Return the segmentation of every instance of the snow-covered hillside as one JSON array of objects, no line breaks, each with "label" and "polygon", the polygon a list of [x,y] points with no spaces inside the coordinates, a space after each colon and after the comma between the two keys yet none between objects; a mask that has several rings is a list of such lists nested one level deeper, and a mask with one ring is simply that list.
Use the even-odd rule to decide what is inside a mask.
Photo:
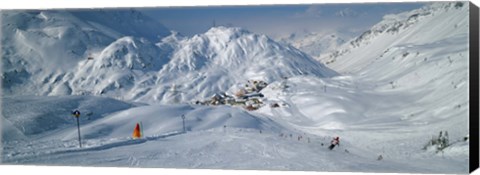
[{"label": "snow-covered hillside", "polygon": [[[362,52],[362,55],[355,55],[361,58],[367,56],[381,56],[382,52],[387,52],[388,48],[403,42],[416,43],[422,43],[440,38],[448,38],[461,32],[465,33],[465,25],[468,25],[468,20],[462,16],[468,14],[468,6],[463,2],[454,2],[452,3],[433,3],[422,8],[398,14],[393,14],[384,16],[382,21],[375,25],[369,30],[345,44],[332,53],[321,58],[326,62],[335,62],[337,58],[347,54],[351,55],[355,51],[362,50],[367,47],[372,48],[376,48],[374,53],[366,52]],[[347,62],[350,65],[356,64],[363,59],[351,59]],[[375,46],[371,43],[378,43]]]},{"label": "snow-covered hillside", "polygon": [[412,96],[411,101],[401,108],[410,112],[401,114],[405,120],[414,120],[421,125],[426,125],[432,129],[436,127],[451,130],[460,136],[468,134],[468,109],[469,105],[468,94],[468,54],[469,49],[468,42],[468,17],[468,6],[460,1],[455,3],[436,3],[421,9],[394,15],[388,15],[384,17],[385,20],[374,26],[368,31],[348,44],[344,45],[340,55],[334,57],[329,66],[343,74],[352,75],[358,81],[370,82],[370,88],[379,91],[393,93],[409,93],[403,97]]},{"label": "snow-covered hillside", "polygon": [[2,98],[2,139],[3,141],[35,139],[44,134],[70,126],[75,122],[70,114],[73,109],[77,109],[83,111],[85,117],[80,118],[82,123],[88,123],[103,117],[108,114],[121,110],[127,109],[136,106],[136,105],[123,102],[107,98],[99,97],[74,96],[56,97],[39,97],[17,96],[15,97],[8,97]]},{"label": "snow-covered hillside", "polygon": [[[102,50],[116,40],[125,36],[140,37],[151,42],[155,42],[168,35],[168,31],[164,26],[134,10],[128,10],[102,9],[104,10],[46,11],[2,11],[1,15],[2,21],[2,31],[1,40],[3,69],[2,76],[2,89],[5,95],[30,94],[45,95],[52,92],[55,84],[63,84],[60,80],[66,72],[75,70],[79,62]],[[35,91],[31,89],[40,89]]]},{"label": "snow-covered hillside", "polygon": [[[3,85],[7,92],[2,98],[2,163],[15,164],[158,167],[167,168],[200,168],[372,172],[433,173],[467,173],[469,168],[468,113],[468,5],[464,3],[439,2],[411,12],[388,15],[368,32],[341,46],[331,56],[323,58],[329,68],[293,47],[280,44],[263,35],[258,35],[239,28],[215,27],[205,33],[188,38],[174,32],[158,41],[135,36],[121,35],[90,53],[93,59],[83,59],[74,64],[70,70],[57,70],[49,76],[40,71],[35,72],[45,78],[33,79],[28,76],[9,76],[3,80],[25,86],[22,92]],[[269,84],[260,91],[263,105],[256,110],[248,111],[234,105],[195,105],[188,102],[205,98],[222,91],[230,92],[246,80],[264,80]],[[78,147],[76,122],[69,112],[76,109],[82,110],[81,127],[83,148]],[[11,51],[10,64],[20,67],[33,64]],[[141,123],[144,137],[132,140],[132,133],[136,123]],[[436,143],[439,132],[448,133],[449,143],[443,147]],[[334,136],[340,136],[340,145],[331,150],[327,148]],[[40,89],[27,93],[50,96],[18,96],[34,87]],[[20,79],[33,80],[32,84],[23,83]],[[32,73],[25,71],[17,71],[19,75]],[[181,115],[185,116],[185,132]]]},{"label": "snow-covered hillside", "polygon": [[305,32],[293,33],[287,36],[282,36],[275,39],[283,43],[289,44],[310,55],[318,60],[323,56],[321,55],[327,54],[336,50],[339,46],[343,44],[348,40],[354,37],[343,34],[337,33],[326,33]]},{"label": "snow-covered hillside", "polygon": [[[405,147],[417,144],[416,148],[420,146],[421,141],[411,142],[417,137],[426,137],[426,135],[437,135],[441,131],[448,131],[450,138],[454,137],[459,140],[468,134],[469,86],[469,72],[468,17],[468,5],[463,2],[453,2],[451,3],[435,3],[420,9],[393,15],[384,16],[384,20],[374,26],[368,31],[341,47],[322,61],[329,62],[328,66],[357,83],[354,88],[371,90],[381,99],[370,99],[370,103],[361,99],[353,100],[359,104],[364,105],[371,103],[370,107],[359,108],[366,111],[356,111],[356,116],[370,116],[366,123],[359,128],[375,128],[381,125],[378,119],[382,120],[389,119],[392,124],[400,121],[407,126],[385,126],[385,128],[397,128],[402,130],[389,137],[399,139],[403,137],[409,137],[403,142]],[[441,155],[457,155],[457,160],[466,159],[469,150],[465,145],[446,150]],[[356,132],[363,137],[381,137],[369,132]],[[388,139],[382,138],[376,145],[383,145]],[[353,110],[345,108],[339,111],[351,112]],[[390,110],[385,110],[385,107],[395,107]],[[458,149],[464,150],[460,152],[452,151]],[[411,123],[415,127],[410,127],[407,123]],[[377,147],[378,150],[389,149]]]}]

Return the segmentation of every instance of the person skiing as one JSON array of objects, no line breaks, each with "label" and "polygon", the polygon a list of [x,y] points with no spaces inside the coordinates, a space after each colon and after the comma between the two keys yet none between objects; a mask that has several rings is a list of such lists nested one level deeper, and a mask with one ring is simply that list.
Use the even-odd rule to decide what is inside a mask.
[{"label": "person skiing", "polygon": [[328,148],[331,150],[337,145],[339,145],[339,137],[337,136],[336,138],[335,136],[331,142],[331,144]]}]

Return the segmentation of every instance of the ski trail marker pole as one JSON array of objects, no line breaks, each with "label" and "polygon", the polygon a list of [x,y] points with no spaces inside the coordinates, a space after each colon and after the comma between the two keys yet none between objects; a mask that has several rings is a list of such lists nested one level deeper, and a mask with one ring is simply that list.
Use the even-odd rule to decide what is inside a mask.
[{"label": "ski trail marker pole", "polygon": [[143,123],[141,121],[140,124],[141,136],[144,136],[143,125]]},{"label": "ski trail marker pole", "polygon": [[185,115],[180,116],[182,117],[183,123],[183,132],[185,133],[186,132],[185,123]]},{"label": "ski trail marker pole", "polygon": [[80,130],[79,117],[75,117],[77,118],[77,122],[78,136],[79,143],[80,149],[82,147],[81,138]]},{"label": "ski trail marker pole", "polygon": [[82,146],[81,141],[80,126],[79,122],[80,112],[77,110],[76,110],[72,113],[75,117],[77,122],[78,133],[78,137],[80,149]]}]

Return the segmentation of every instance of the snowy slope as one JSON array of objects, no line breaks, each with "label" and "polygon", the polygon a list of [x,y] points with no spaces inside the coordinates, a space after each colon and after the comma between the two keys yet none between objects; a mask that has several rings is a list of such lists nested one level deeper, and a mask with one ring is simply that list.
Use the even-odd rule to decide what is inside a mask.
[{"label": "snowy slope", "polygon": [[[438,135],[439,131],[448,130],[450,137],[458,141],[468,134],[468,112],[469,108],[468,91],[468,24],[468,6],[460,1],[451,3],[435,3],[420,9],[393,15],[386,15],[383,21],[375,25],[371,29],[342,47],[325,60],[331,68],[345,75],[346,79],[355,83],[354,95],[362,98],[343,96],[348,100],[365,107],[358,108],[342,107],[339,115],[347,115],[351,113],[361,120],[356,120],[360,126],[353,124],[348,126],[355,128],[362,128],[387,130],[388,134],[377,135],[373,132],[357,132],[349,134],[361,137],[372,137],[368,146],[377,145],[376,150],[388,150],[389,146],[383,146],[385,142],[405,143],[401,147],[410,147],[414,149],[422,146],[426,142],[419,139]],[[468,148],[467,144],[461,143],[441,154],[452,156],[449,161],[467,162]],[[358,94],[371,94],[375,96],[366,97]],[[369,90],[364,93],[357,93],[358,90]],[[402,152],[391,150],[400,154]],[[393,132],[389,130],[399,130]]]},{"label": "snowy slope", "polygon": [[52,131],[75,125],[75,120],[71,113],[75,109],[82,111],[84,117],[80,118],[82,123],[88,123],[103,117],[105,115],[120,110],[131,108],[135,105],[111,99],[100,97],[76,96],[54,97],[40,97],[19,96],[15,97],[6,97],[2,98],[2,141],[23,140],[34,139]]},{"label": "snowy slope", "polygon": [[[51,90],[54,83],[49,81],[58,81],[65,73],[74,69],[79,61],[86,59],[118,39],[125,36],[140,37],[151,42],[157,42],[159,38],[167,36],[169,32],[164,26],[134,10],[121,10],[55,11],[51,10],[45,11],[2,11],[2,36],[1,40],[3,71],[2,77],[4,94],[30,94],[47,95]],[[30,89],[47,89],[33,92]]]},{"label": "snowy slope", "polygon": [[[380,28],[388,30],[384,32],[375,32],[370,35],[364,35],[362,42],[338,58],[330,66],[337,71],[347,73],[362,81],[371,82],[370,88],[383,92],[396,93],[407,93],[415,97],[410,104],[402,108],[406,109],[411,108],[408,114],[404,113],[404,120],[415,120],[418,124],[423,125],[435,123],[439,127],[449,128],[459,135],[466,135],[468,130],[468,106],[468,19],[464,17],[468,15],[468,6],[464,5],[460,8],[460,3],[437,3],[422,9],[395,15],[386,16],[384,21],[374,26],[370,31],[376,31]],[[393,24],[400,27],[387,29],[386,24]],[[395,32],[387,32],[391,29]]]},{"label": "snowy slope", "polygon": [[[112,95],[114,97],[121,97],[123,90],[132,88],[135,84],[137,79],[153,74],[169,61],[167,57],[162,57],[162,52],[155,44],[148,41],[131,37],[122,37],[106,47],[100,52],[95,54],[94,60],[83,60],[78,63],[73,70],[66,73],[58,83],[50,84],[46,84],[46,87],[51,88],[52,85],[54,89],[50,91],[49,95],[64,95],[79,94],[77,95],[91,94],[100,95],[112,90],[119,90],[119,93]],[[46,89],[47,92],[51,89]]]},{"label": "snowy slope", "polygon": [[[468,7],[464,2],[454,2],[450,3],[433,3],[422,8],[398,14],[385,15],[383,20],[361,35],[351,40],[329,55],[321,58],[328,62],[335,62],[340,57],[347,54],[352,55],[356,50],[357,56],[361,59],[352,59],[349,61],[342,61],[349,65],[356,64],[363,59],[360,58],[370,55],[379,56],[390,47],[406,42],[413,43],[424,43],[436,38],[447,38],[456,35],[460,32],[465,32],[465,26],[469,21],[461,15],[466,15]],[[368,48],[376,48],[374,53],[359,51]]]},{"label": "snowy slope", "polygon": [[[283,91],[274,88],[277,84],[273,84],[266,89],[262,91],[271,101],[287,105],[281,108],[263,108],[258,111],[264,115],[272,116],[275,121],[291,128],[319,136],[333,136],[338,135],[344,142],[348,141],[349,145],[342,147],[359,156],[372,158],[380,155],[396,164],[405,166],[403,172],[431,172],[443,173],[466,172],[468,168],[468,142],[461,141],[468,133],[468,107],[466,103],[458,107],[452,105],[469,99],[465,89],[452,91],[448,94],[435,93],[448,96],[439,97],[432,95],[429,89],[409,90],[391,90],[375,89],[375,82],[367,81],[357,76],[340,76],[332,79],[320,79],[313,77],[297,77],[289,79],[287,83],[291,87]],[[448,131],[452,145],[449,149],[437,154],[433,151],[427,151],[421,150],[432,136],[438,136],[439,131]],[[433,163],[437,166],[429,166]],[[449,75],[446,73],[439,76]],[[356,151],[350,149],[361,149]],[[429,170],[421,170],[425,168]]]},{"label": "snowy slope", "polygon": [[[252,115],[239,108],[227,107],[219,107],[215,108],[209,107],[181,105],[153,105],[149,106],[144,106],[123,111],[94,122],[83,127],[84,131],[84,136],[86,139],[115,138],[127,137],[126,133],[131,133],[133,128],[137,122],[142,122],[142,126],[147,129],[142,130],[146,136],[152,136],[159,135],[163,133],[179,133],[183,132],[182,120],[181,115],[185,116],[185,123],[186,131],[198,131],[209,130],[214,128],[219,129],[226,125],[230,128],[241,128],[270,131],[280,130],[282,127],[270,120]],[[64,140],[76,139],[77,135],[76,128],[65,132]],[[59,135],[54,136],[58,137]]]},{"label": "snowy slope", "polygon": [[324,56],[321,56],[332,52],[348,40],[354,37],[343,34],[333,32],[331,33],[302,32],[298,33],[293,33],[287,36],[282,36],[275,39],[281,42],[289,44],[310,55],[317,60],[318,60]]},{"label": "snowy slope", "polygon": [[[266,116],[259,113],[250,113],[239,109],[228,107],[207,107],[184,105],[155,105],[136,107],[108,114],[102,118],[82,122],[82,128],[83,148],[78,148],[76,127],[72,116],[64,116],[71,121],[59,128],[49,132],[39,132],[37,136],[29,136],[28,140],[17,139],[12,137],[7,137],[2,141],[3,145],[2,162],[8,164],[78,165],[87,166],[121,166],[144,167],[187,168],[267,169],[278,170],[351,171],[362,171],[403,172],[405,167],[415,169],[416,172],[430,172],[430,169],[387,160],[380,166],[374,155],[365,154],[365,150],[358,148],[346,136],[340,148],[331,151],[326,148],[330,138],[322,134],[306,134],[294,128],[275,122],[274,116]],[[59,102],[50,100],[43,100],[36,97],[22,97],[26,100],[41,103],[31,103],[31,107],[57,106]],[[145,138],[133,141],[130,136],[137,121],[143,123]],[[79,104],[92,104],[105,103],[104,99],[89,97],[82,97],[84,101]],[[182,132],[181,115],[186,115],[186,133]],[[43,129],[46,125],[29,125],[34,129]],[[20,114],[20,108],[10,108]],[[84,107],[78,107],[82,111],[89,109]],[[300,140],[296,139],[299,135],[304,137]],[[30,111],[42,113],[36,109]],[[21,104],[13,103],[16,107]],[[280,137],[282,132],[285,136]],[[293,137],[287,136],[292,133]],[[49,97],[54,99],[59,97]]]}]

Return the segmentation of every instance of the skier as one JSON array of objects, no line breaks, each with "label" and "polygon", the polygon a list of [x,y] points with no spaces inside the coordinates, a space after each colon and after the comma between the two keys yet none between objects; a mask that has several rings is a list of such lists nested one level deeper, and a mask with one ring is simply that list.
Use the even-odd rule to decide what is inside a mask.
[{"label": "skier", "polygon": [[328,147],[331,151],[336,145],[339,145],[339,137],[338,136],[334,138],[331,142],[331,145]]},{"label": "skier", "polygon": [[383,159],[383,156],[382,155],[378,155],[380,156],[376,159],[379,161]]}]

